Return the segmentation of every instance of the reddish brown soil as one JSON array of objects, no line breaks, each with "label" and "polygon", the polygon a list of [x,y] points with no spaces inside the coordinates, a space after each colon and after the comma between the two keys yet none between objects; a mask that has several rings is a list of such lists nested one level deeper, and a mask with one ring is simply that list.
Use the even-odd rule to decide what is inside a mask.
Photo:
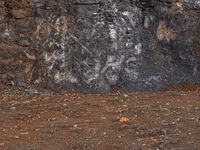
[{"label": "reddish brown soil", "polygon": [[108,94],[86,94],[70,93],[60,96],[37,95],[27,96],[0,96],[0,149],[4,150],[75,150],[138,150],[165,150],[163,149],[200,150],[200,90],[195,88],[191,91],[185,90],[180,90],[152,93],[139,93],[129,94],[121,92],[115,92]]}]

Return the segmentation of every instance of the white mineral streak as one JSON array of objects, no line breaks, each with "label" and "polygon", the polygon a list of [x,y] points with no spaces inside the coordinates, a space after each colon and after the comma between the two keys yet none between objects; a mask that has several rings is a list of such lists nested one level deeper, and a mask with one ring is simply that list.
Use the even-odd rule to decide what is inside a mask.
[{"label": "white mineral streak", "polygon": [[137,58],[135,57],[131,57],[125,62],[128,64],[131,62],[133,62],[137,61]]},{"label": "white mineral streak", "polygon": [[55,58],[55,50],[52,55],[47,54],[49,53],[44,53],[44,57],[46,62],[48,63],[54,60]]},{"label": "white mineral streak", "polygon": [[192,4],[193,2],[194,1],[194,4],[198,5],[199,8],[200,6],[200,0],[183,0],[186,4],[187,3]]},{"label": "white mineral streak", "polygon": [[63,73],[57,72],[54,77],[54,79],[56,83],[60,83],[61,81],[65,81],[65,73]]},{"label": "white mineral streak", "polygon": [[136,49],[135,53],[136,55],[140,55],[142,52],[142,44],[141,43],[137,43],[139,44],[135,45],[135,51]]},{"label": "white mineral streak", "polygon": [[[116,23],[114,20],[114,23],[109,25],[108,26],[110,33],[109,32],[110,36],[111,40],[112,40],[111,51],[117,51],[118,49],[118,35],[117,37],[118,33],[118,30],[117,32],[118,26],[117,28]],[[115,3],[112,5],[112,10],[115,15],[117,15],[118,11],[118,9]]]},{"label": "white mineral streak", "polygon": [[96,63],[94,69],[96,73],[99,73],[101,69],[101,61],[96,59],[95,60]]},{"label": "white mineral streak", "polygon": [[117,51],[118,47],[118,43],[117,32],[114,25],[109,25],[110,35],[111,39],[113,43],[112,44],[111,49]]},{"label": "white mineral streak", "polygon": [[[49,48],[55,49],[54,48],[55,45],[58,48],[52,53],[48,53],[46,52],[42,55],[44,55],[45,60],[48,70],[49,75],[51,75],[53,73],[54,79],[54,80],[56,83],[60,83],[67,80],[74,83],[77,80],[67,71],[66,73],[66,67],[67,63],[66,56],[66,46],[67,26],[67,18],[64,16],[62,16],[58,18],[57,19],[54,23],[50,18],[48,21],[49,24],[56,29],[56,33],[54,33],[55,36],[59,34],[60,33],[62,33],[62,39],[61,37],[60,41],[56,41],[53,39],[49,39]],[[41,21],[38,26],[36,31],[35,34],[38,34],[40,31],[44,21]],[[59,65],[57,69],[53,71],[54,67],[54,66],[58,61],[59,63]],[[46,29],[50,31],[51,33],[51,29]],[[52,72],[56,72],[54,73]]]},{"label": "white mineral streak", "polygon": [[151,76],[146,80],[150,81],[154,81],[159,82],[161,80],[161,76]]},{"label": "white mineral streak", "polygon": [[10,36],[10,32],[7,27],[5,31],[3,34],[3,36]]},{"label": "white mineral streak", "polygon": [[121,14],[125,16],[129,19],[130,24],[134,27],[136,26],[136,21],[134,19],[134,14],[129,12],[130,11],[125,11]]},{"label": "white mineral streak", "polygon": [[122,55],[121,57],[113,56],[107,56],[107,60],[106,64],[102,70],[101,71],[102,74],[106,73],[105,74],[106,78],[109,83],[112,84],[116,84],[117,80],[118,81],[120,70],[121,72],[122,65],[124,60],[124,56]]},{"label": "white mineral streak", "polygon": [[145,16],[144,22],[144,26],[145,28],[149,28],[150,18],[147,16]]},{"label": "white mineral streak", "polygon": [[115,3],[114,3],[112,7],[112,10],[113,8],[115,15],[118,11],[118,9]]},{"label": "white mineral streak", "polygon": [[196,1],[196,3],[199,7],[200,5],[200,1],[198,1],[200,0]]},{"label": "white mineral streak", "polygon": [[35,56],[30,54],[26,52],[25,53],[27,57],[28,58],[32,60],[36,60],[36,57]]},{"label": "white mineral streak", "polygon": [[112,69],[121,69],[121,66],[124,60],[124,56],[123,55],[120,59],[115,56],[107,56],[107,60],[106,64],[102,70],[101,69],[101,73],[105,73],[110,66]]},{"label": "white mineral streak", "polygon": [[124,16],[129,16],[129,12],[127,11],[126,11],[122,13]]},{"label": "white mineral streak", "polygon": [[109,30],[110,28],[110,37],[114,40],[116,40],[117,36],[117,33],[115,29],[114,30],[114,25],[110,25],[109,28],[110,26]]},{"label": "white mineral streak", "polygon": [[67,72],[66,75],[66,80],[72,83],[78,83],[78,79],[69,72]]},{"label": "white mineral streak", "polygon": [[96,23],[93,25],[92,34],[91,32],[91,36],[92,38],[97,31],[96,30],[96,28],[101,27],[102,27],[106,24],[102,21]]},{"label": "white mineral streak", "polygon": [[128,42],[126,42],[126,47],[128,48],[132,48],[133,44],[134,43],[128,40]]},{"label": "white mineral streak", "polygon": [[91,70],[86,71],[88,72],[83,73],[83,75],[85,78],[85,80],[84,80],[86,84],[90,84],[92,81],[96,80],[98,76]]}]

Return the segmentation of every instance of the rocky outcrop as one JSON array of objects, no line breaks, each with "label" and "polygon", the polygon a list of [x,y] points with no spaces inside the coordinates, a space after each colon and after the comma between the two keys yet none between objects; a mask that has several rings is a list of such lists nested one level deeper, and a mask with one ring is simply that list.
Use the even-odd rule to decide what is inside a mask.
[{"label": "rocky outcrop", "polygon": [[26,88],[35,87],[40,87],[54,89],[59,86],[61,87],[79,90],[85,92],[104,92],[109,91],[116,86],[129,91],[150,91],[159,90],[170,85],[178,85],[182,82],[200,83],[200,0],[105,0],[22,0],[2,0],[0,3],[0,30],[2,34],[0,36],[0,80],[5,84]]}]

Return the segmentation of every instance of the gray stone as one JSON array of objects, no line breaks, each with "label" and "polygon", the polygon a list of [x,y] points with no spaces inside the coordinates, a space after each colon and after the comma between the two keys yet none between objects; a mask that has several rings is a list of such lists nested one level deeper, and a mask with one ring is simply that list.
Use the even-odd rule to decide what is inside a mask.
[{"label": "gray stone", "polygon": [[114,87],[119,87],[125,90],[132,91],[153,91],[160,90],[170,85],[176,86],[183,82],[196,83],[200,83],[200,4],[198,0],[182,0],[178,1],[172,0],[92,0],[25,0],[21,2],[12,3],[13,0],[3,0],[0,4],[0,30],[2,34],[0,36],[0,80],[3,80],[7,84],[12,81],[17,86],[23,85],[48,88],[54,89],[60,87],[79,90],[85,92],[105,92],[109,91]]}]

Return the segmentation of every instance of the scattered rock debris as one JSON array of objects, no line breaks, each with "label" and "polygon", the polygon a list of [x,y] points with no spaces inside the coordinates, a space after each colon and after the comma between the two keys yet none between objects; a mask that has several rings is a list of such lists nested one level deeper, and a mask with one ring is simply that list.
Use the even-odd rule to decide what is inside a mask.
[{"label": "scattered rock debris", "polygon": [[[121,150],[137,149],[151,150],[186,149],[198,150],[200,146],[200,117],[200,89],[190,90],[191,91],[181,90],[177,90],[154,93],[126,93],[119,91],[115,91],[111,93],[103,94],[84,94],[69,92],[62,95],[26,95],[22,94],[12,96],[7,94],[0,97],[0,149],[9,149],[24,150],[31,149],[35,150],[40,149],[52,149],[59,150],[72,149],[91,150],[95,149],[100,150],[108,150],[112,149]],[[9,109],[14,107],[16,109]]]}]

